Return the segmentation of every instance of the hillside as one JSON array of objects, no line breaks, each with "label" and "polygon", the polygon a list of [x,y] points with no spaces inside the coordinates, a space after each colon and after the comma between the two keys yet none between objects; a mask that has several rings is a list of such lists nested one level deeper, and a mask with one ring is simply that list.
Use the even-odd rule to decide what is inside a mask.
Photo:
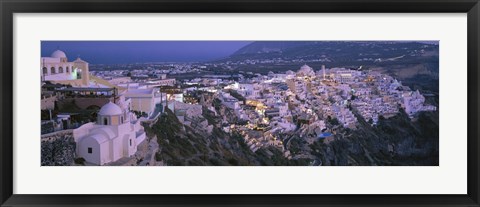
[{"label": "hillside", "polygon": [[416,120],[411,121],[402,110],[398,115],[388,119],[381,119],[377,126],[371,126],[361,118],[359,120],[359,126],[357,130],[351,130],[343,129],[336,136],[336,140],[330,143],[316,142],[309,146],[311,150],[310,152],[317,157],[326,165],[362,165],[387,166],[391,165],[412,166],[435,166],[439,164],[439,145],[438,134],[439,130],[438,119],[438,112],[422,112]]},{"label": "hillside", "polygon": [[291,48],[306,46],[310,45],[310,42],[285,41],[257,41],[255,42],[250,44],[246,46],[245,46],[234,53],[231,57],[251,54],[272,53],[281,53]]},{"label": "hillside", "polygon": [[201,127],[197,128],[183,125],[171,111],[167,110],[152,127],[145,126],[148,136],[157,136],[160,149],[156,156],[157,161],[162,161],[170,166],[189,165],[205,165],[210,166],[214,165],[265,166],[278,165],[282,166],[301,165],[361,165],[365,166],[376,165],[415,165],[427,166],[438,165],[439,161],[438,153],[439,147],[438,138],[438,112],[422,113],[415,121],[411,121],[403,111],[396,116],[389,119],[381,119],[377,126],[371,126],[360,117],[358,130],[352,130],[339,127],[333,141],[318,140],[311,144],[307,143],[302,137],[308,136],[298,130],[291,135],[292,139],[290,144],[287,148],[291,151],[293,159],[286,159],[280,150],[274,147],[268,147],[252,152],[239,134],[231,134],[223,132],[219,127],[222,120],[221,116],[228,115],[228,109],[217,105],[218,116],[211,111],[204,108],[203,118],[197,121],[201,122],[207,120],[209,124],[214,126],[212,132],[207,132]]},{"label": "hillside", "polygon": [[297,160],[289,160],[283,157],[281,152],[277,149],[272,147],[263,149],[253,152],[249,149],[241,136],[237,134],[228,134],[222,131],[218,126],[219,117],[214,115],[211,111],[205,110],[203,115],[211,124],[215,125],[212,132],[208,133],[201,129],[183,125],[168,108],[165,112],[153,126],[146,128],[147,133],[158,137],[158,142],[160,146],[160,150],[156,156],[157,161],[161,161],[169,166],[180,166],[184,165],[193,166],[201,165],[214,166],[224,166],[228,165],[232,166],[241,165],[239,166],[260,165],[297,165],[302,164]]},{"label": "hillside", "polygon": [[321,59],[325,59],[325,62],[342,63],[378,62],[399,61],[403,59],[406,61],[412,61],[418,57],[425,57],[438,56],[438,45],[416,42],[394,41],[396,42],[380,41],[377,42],[373,41],[257,41],[245,46],[223,60],[232,60],[281,58],[287,60],[301,58],[305,60]]}]

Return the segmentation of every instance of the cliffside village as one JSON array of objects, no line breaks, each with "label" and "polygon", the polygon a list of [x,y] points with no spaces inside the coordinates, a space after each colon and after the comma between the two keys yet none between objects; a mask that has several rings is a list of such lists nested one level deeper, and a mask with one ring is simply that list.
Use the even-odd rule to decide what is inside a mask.
[{"label": "cliffside village", "polygon": [[[135,71],[135,77],[123,75],[114,71],[109,73],[90,73],[87,61],[79,59],[69,63],[64,51],[56,50],[50,57],[41,57],[42,89],[42,141],[50,139],[56,135],[69,131],[75,144],[75,157],[81,157],[93,165],[106,165],[114,163],[121,165],[140,165],[130,161],[144,145],[150,145],[141,123],[154,122],[164,111],[167,106],[183,124],[210,133],[214,127],[203,118],[204,110],[208,110],[222,119],[221,127],[226,133],[240,133],[251,150],[255,151],[265,146],[275,146],[283,151],[285,157],[291,157],[290,152],[284,148],[290,133],[300,130],[309,143],[321,139],[328,141],[334,139],[336,130],[330,123],[335,122],[335,126],[354,129],[358,126],[358,117],[375,126],[381,117],[388,118],[398,113],[401,107],[412,119],[419,111],[432,111],[437,110],[435,106],[425,104],[425,97],[418,91],[414,91],[390,76],[373,71],[366,71],[341,68],[322,68],[315,70],[307,65],[303,65],[295,72],[290,70],[284,73],[269,72],[268,74],[207,75],[200,77],[178,81],[163,74]],[[143,165],[153,164],[144,161]],[[229,110],[228,116],[225,110]]]}]

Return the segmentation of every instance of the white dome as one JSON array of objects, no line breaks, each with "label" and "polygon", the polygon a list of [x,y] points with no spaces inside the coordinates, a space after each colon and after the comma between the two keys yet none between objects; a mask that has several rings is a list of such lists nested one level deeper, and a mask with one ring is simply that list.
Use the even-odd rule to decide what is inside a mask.
[{"label": "white dome", "polygon": [[62,51],[61,50],[58,50],[54,51],[51,55],[51,57],[56,58],[66,58],[66,54]]},{"label": "white dome", "polygon": [[98,114],[104,116],[121,115],[122,113],[122,112],[121,108],[117,105],[111,102],[110,102],[106,104],[100,109],[100,110]]},{"label": "white dome", "polygon": [[305,64],[306,65],[304,65],[299,69],[302,70],[311,70],[313,69],[309,66]]},{"label": "white dome", "polygon": [[305,75],[313,73],[313,69],[307,65],[305,65],[307,64],[303,65],[297,73],[303,73],[301,74]]}]

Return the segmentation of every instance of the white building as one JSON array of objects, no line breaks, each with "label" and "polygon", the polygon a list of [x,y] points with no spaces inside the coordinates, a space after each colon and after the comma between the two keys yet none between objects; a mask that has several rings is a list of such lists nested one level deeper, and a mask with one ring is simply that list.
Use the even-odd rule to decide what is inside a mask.
[{"label": "white building", "polygon": [[132,81],[131,78],[132,77],[112,77],[108,79],[105,79],[112,84],[116,85],[130,83]]},{"label": "white building", "polygon": [[68,58],[64,52],[60,50],[57,50],[52,53],[50,57],[42,57],[40,62],[41,74],[42,81],[52,81],[56,82],[67,81],[74,82],[78,85],[89,85],[89,68],[88,63],[84,61],[79,58],[72,62],[68,62]]},{"label": "white building", "polygon": [[234,109],[239,109],[240,107],[238,99],[235,98],[228,93],[221,93],[221,98],[222,104],[229,108]]},{"label": "white building", "polygon": [[140,120],[136,120],[134,115],[127,110],[129,109],[122,109],[116,104],[109,102],[103,106],[98,113],[97,122],[85,124],[73,131],[75,141],[77,145],[76,152],[77,156],[83,158],[90,163],[100,165],[116,161],[124,157],[128,157],[132,156],[136,153],[138,145],[145,140],[146,136],[142,126],[140,124]]},{"label": "white building", "polygon": [[275,108],[279,110],[279,116],[282,117],[290,116],[290,114],[288,108],[288,104],[284,103],[277,103],[274,105],[274,109]]},{"label": "white building", "polygon": [[253,91],[253,84],[247,83],[241,83],[237,85],[238,89],[236,89],[239,94],[245,97],[252,95]]},{"label": "white building", "polygon": [[148,116],[152,115],[155,109],[155,89],[150,88],[148,89],[134,89],[128,88],[124,95],[126,99],[127,98],[131,99],[131,110],[142,112],[145,112]]},{"label": "white building", "polygon": [[351,83],[355,81],[355,77],[357,77],[361,75],[361,73],[360,71],[356,71],[343,68],[334,68],[331,70],[335,71],[334,76],[335,80],[336,80],[341,83]]},{"label": "white building", "polygon": [[425,99],[423,95],[422,96],[418,90],[413,92],[411,91],[402,93],[403,103],[403,107],[405,108],[405,112],[411,117],[415,114],[420,111],[435,111],[437,107],[429,105],[424,105]]},{"label": "white building", "polygon": [[164,79],[150,80],[144,83],[149,87],[151,88],[161,86],[174,86],[176,83],[176,79],[172,78],[168,79]]}]

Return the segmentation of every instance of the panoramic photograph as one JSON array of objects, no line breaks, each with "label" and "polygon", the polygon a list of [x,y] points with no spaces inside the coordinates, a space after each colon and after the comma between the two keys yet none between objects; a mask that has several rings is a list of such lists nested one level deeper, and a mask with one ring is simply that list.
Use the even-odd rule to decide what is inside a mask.
[{"label": "panoramic photograph", "polygon": [[407,41],[250,41],[42,41],[40,62],[41,96],[41,166],[304,166],[439,166],[439,41],[429,40]]}]

